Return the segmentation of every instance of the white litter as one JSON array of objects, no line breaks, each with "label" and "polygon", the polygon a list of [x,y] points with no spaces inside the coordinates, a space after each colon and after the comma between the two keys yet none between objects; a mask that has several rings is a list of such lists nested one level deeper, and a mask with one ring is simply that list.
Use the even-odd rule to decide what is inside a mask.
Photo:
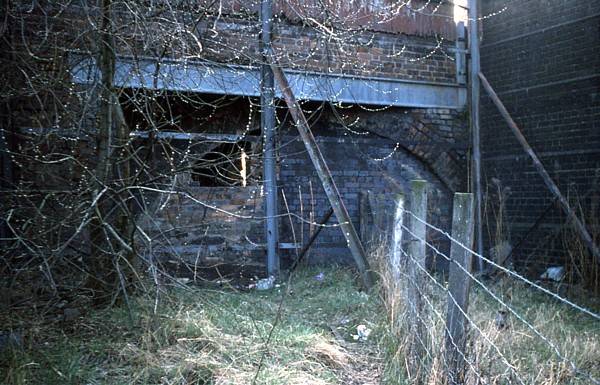
[{"label": "white litter", "polygon": [[187,285],[191,280],[189,278],[183,277],[178,277],[174,278],[175,283],[181,285]]},{"label": "white litter", "polygon": [[362,324],[357,326],[357,334],[352,336],[354,340],[361,341],[366,341],[371,333],[371,329],[368,328],[364,325]]},{"label": "white litter", "polygon": [[565,276],[565,270],[564,266],[559,266],[557,267],[549,267],[540,277],[540,279],[552,280],[557,282],[562,281],[562,280]]},{"label": "white litter", "polygon": [[259,280],[256,284],[256,289],[259,290],[268,290],[274,288],[275,278],[274,276],[270,276],[267,278]]}]

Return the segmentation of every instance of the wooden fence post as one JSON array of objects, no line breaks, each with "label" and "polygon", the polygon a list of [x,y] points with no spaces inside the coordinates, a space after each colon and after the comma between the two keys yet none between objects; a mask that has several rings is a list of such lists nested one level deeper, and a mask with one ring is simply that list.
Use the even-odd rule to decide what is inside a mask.
[{"label": "wooden fence post", "polygon": [[411,180],[410,214],[406,216],[408,227],[410,231],[407,238],[409,242],[408,247],[407,275],[408,273],[407,296],[411,341],[409,357],[413,372],[418,377],[425,374],[420,368],[420,364],[425,355],[427,347],[425,325],[423,321],[425,318],[422,300],[425,280],[424,275],[426,256],[426,228],[425,224],[427,217],[427,183],[422,180]]},{"label": "wooden fence post", "polygon": [[[446,321],[445,354],[445,361],[448,380],[448,384],[463,384],[465,379],[466,355],[465,351],[468,325],[467,315],[469,296],[470,282],[471,280],[467,272],[471,272],[473,255],[462,246],[453,241],[451,245],[450,258],[450,266],[448,292],[448,309]],[[452,238],[468,248],[472,248],[474,223],[473,222],[473,196],[469,193],[456,193],[454,196],[453,209]]]}]

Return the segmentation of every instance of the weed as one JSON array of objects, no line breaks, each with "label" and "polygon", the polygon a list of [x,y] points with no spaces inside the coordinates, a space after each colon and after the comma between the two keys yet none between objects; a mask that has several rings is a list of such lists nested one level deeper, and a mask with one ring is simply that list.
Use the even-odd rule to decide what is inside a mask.
[{"label": "weed", "polygon": [[[363,343],[354,342],[351,337],[358,324],[365,324],[376,330],[382,330],[385,317],[377,297],[358,291],[354,273],[346,268],[331,267],[324,269],[307,269],[299,271],[291,286],[264,292],[255,291],[245,292],[196,288],[170,288],[162,301],[157,313],[153,313],[153,299],[145,297],[131,298],[131,306],[136,325],[130,324],[126,307],[93,311],[68,328],[58,323],[40,324],[38,332],[29,336],[30,344],[23,350],[3,354],[0,379],[9,384],[248,384],[252,382],[261,356],[265,354],[264,366],[257,380],[258,384],[320,384],[353,383],[348,378],[362,378],[359,368],[376,363],[375,367],[366,367],[363,377],[376,378],[381,363],[374,339]],[[264,343],[274,323],[280,299],[285,290],[289,292],[284,301],[282,316],[268,347]],[[324,281],[318,281],[313,278],[319,272],[324,272]]]}]

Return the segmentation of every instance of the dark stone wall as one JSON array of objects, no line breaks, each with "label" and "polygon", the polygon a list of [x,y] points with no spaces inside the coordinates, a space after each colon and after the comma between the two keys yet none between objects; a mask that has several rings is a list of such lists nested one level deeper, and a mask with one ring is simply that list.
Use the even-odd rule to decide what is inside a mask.
[{"label": "dark stone wall", "polygon": [[[36,4],[32,12],[18,9],[23,18],[10,19],[11,55],[0,58],[0,79],[5,81],[6,91],[0,94],[2,100],[9,99],[13,106],[0,112],[3,119],[10,117],[15,153],[19,154],[12,163],[19,188],[43,190],[68,186],[75,191],[84,191],[88,177],[95,164],[96,145],[94,139],[96,124],[97,95],[84,87],[73,83],[69,73],[73,51],[97,53],[93,42],[97,40],[98,30],[88,20],[98,20],[98,9],[86,9],[73,5],[64,9],[51,3]],[[331,112],[323,114],[312,126],[355,224],[359,228],[359,197],[367,191],[387,193],[407,192],[407,183],[414,178],[427,179],[431,185],[431,214],[433,223],[445,225],[450,217],[449,204],[452,191],[464,190],[466,179],[464,171],[464,127],[462,114],[452,110],[411,109],[346,106],[339,109],[350,128],[345,129]],[[441,37],[367,31],[345,34],[342,44],[306,25],[280,20],[274,26],[274,47],[283,66],[296,70],[392,78],[432,83],[455,83],[454,43]],[[189,12],[177,12],[150,17],[139,25],[132,23],[131,12],[119,8],[115,12],[115,29],[119,31],[117,54],[135,57],[156,57],[164,55],[166,60],[182,57],[233,64],[256,63],[259,58],[258,43],[258,25],[255,20],[236,15],[210,16],[197,23],[192,18],[200,16]],[[289,126],[282,128],[280,139],[279,185],[285,191],[290,210],[296,214],[300,211],[299,187],[308,195],[307,185],[310,180],[314,188],[316,218],[330,207],[302,144]],[[218,133],[249,133],[259,135],[257,111],[240,106],[240,101],[214,111],[208,107],[166,109],[173,115],[181,114],[185,119],[175,125],[171,116],[154,117],[162,129]],[[313,254],[313,262],[351,261],[340,228],[329,228],[322,233]],[[148,100],[152,106],[160,107],[165,96],[142,90],[128,90],[120,96],[128,126],[144,129],[150,126],[134,111],[131,100],[137,98],[140,104]],[[173,230],[181,218],[177,207],[170,208],[153,219],[173,233],[172,241],[182,254],[198,255],[189,244],[202,244],[194,234],[181,234]],[[220,233],[253,235],[258,225],[239,233],[233,224],[224,230],[216,226],[209,231],[210,243],[222,245],[214,254],[230,249],[235,242],[221,242],[224,238],[211,237]],[[64,165],[48,165],[31,161],[39,155],[50,160],[55,153],[73,154],[76,161],[67,173]],[[165,160],[163,169],[153,170],[159,178],[152,182],[170,188],[168,182],[182,170],[172,170]],[[291,229],[286,218],[281,217],[282,241],[291,242]],[[181,212],[194,221],[194,205],[182,198]],[[62,232],[68,236],[77,224],[78,212],[74,212],[74,225]],[[204,192],[190,187],[191,196],[205,198]],[[168,102],[176,104],[175,93],[170,93]],[[173,31],[186,31],[172,41]],[[198,223],[197,231],[204,231],[204,223]],[[215,98],[199,95],[209,103]],[[252,158],[258,170],[261,160]],[[278,117],[285,120],[285,107]],[[216,203],[225,205],[227,196]],[[73,210],[70,204],[60,210]],[[282,214],[286,208],[280,198]],[[251,242],[263,243],[258,237]],[[21,76],[19,68],[27,70]],[[254,113],[254,121],[247,120]],[[246,226],[240,219],[240,228]]]},{"label": "dark stone wall", "polygon": [[[481,46],[482,70],[531,145],[560,189],[584,217],[592,231],[598,232],[598,189],[600,176],[600,3],[586,0],[526,0],[508,2],[506,12],[483,20],[483,36]],[[508,225],[513,246],[521,240],[540,216],[548,210],[538,229],[530,234],[515,253],[516,262],[531,267],[536,274],[548,264],[564,263],[576,236],[565,232],[566,219],[539,175],[495,107],[482,89],[482,149],[484,174],[490,193],[495,190],[493,180],[510,189],[507,203],[505,220]],[[483,15],[490,14],[502,8],[507,1],[483,1]],[[492,224],[494,197],[492,193],[488,202],[489,234],[493,234],[494,228]]]},{"label": "dark stone wall", "polygon": [[[466,162],[464,141],[465,129],[464,120],[459,112],[445,109],[409,109],[393,108],[386,111],[372,112],[348,112],[349,120],[359,122],[348,129],[326,113],[313,125],[313,131],[357,231],[365,234],[361,201],[367,193],[384,194],[389,198],[388,211],[373,213],[387,218],[382,221],[389,223],[394,214],[395,206],[393,202],[397,194],[404,194],[407,206],[410,193],[410,180],[423,179],[428,182],[429,211],[428,220],[435,225],[446,229],[450,229],[452,193],[465,188],[466,180],[463,166]],[[288,210],[309,220],[310,211],[314,209],[314,218],[319,219],[331,206],[322,188],[317,174],[305,150],[304,144],[298,137],[284,136],[280,153],[279,185],[286,195],[287,207],[282,201],[279,208],[283,214]],[[351,263],[352,257],[346,245],[346,241],[339,227],[329,227],[322,230],[313,248],[310,259],[314,263]],[[281,223],[283,241],[293,242],[289,218],[282,218]],[[306,240],[310,231],[309,226],[293,216],[296,238],[303,232]],[[431,241],[437,244],[443,252],[449,245],[430,231]],[[333,216],[328,224],[337,224]]]}]

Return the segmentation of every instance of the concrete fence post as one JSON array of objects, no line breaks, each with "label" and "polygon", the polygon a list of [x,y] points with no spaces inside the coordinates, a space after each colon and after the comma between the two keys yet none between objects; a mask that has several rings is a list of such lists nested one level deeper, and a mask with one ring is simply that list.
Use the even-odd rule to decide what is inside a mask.
[{"label": "concrete fence post", "polygon": [[447,372],[448,384],[464,384],[466,369],[465,351],[468,326],[467,314],[469,299],[469,293],[471,280],[468,273],[471,272],[473,255],[460,244],[472,249],[473,242],[474,220],[473,195],[469,193],[456,193],[454,196],[453,209],[452,238],[457,241],[451,243],[448,294],[448,308],[446,322],[445,349],[445,363]]},{"label": "concrete fence post", "polygon": [[427,217],[427,183],[422,180],[412,180],[411,184],[410,203],[410,213],[406,216],[407,226],[410,231],[407,235],[408,249],[407,273],[408,277],[407,290],[407,299],[411,338],[409,354],[411,369],[418,376],[424,374],[420,369],[420,365],[425,355],[427,347],[427,336],[424,322],[423,293],[425,280],[424,273],[426,257],[426,228],[425,224]]},{"label": "concrete fence post", "polygon": [[405,202],[404,195],[398,193],[395,200],[396,211],[395,212],[393,226],[393,234],[391,248],[390,264],[393,275],[394,285],[398,286],[401,281],[401,271],[402,261],[406,259],[402,254],[403,230],[405,211]]}]

